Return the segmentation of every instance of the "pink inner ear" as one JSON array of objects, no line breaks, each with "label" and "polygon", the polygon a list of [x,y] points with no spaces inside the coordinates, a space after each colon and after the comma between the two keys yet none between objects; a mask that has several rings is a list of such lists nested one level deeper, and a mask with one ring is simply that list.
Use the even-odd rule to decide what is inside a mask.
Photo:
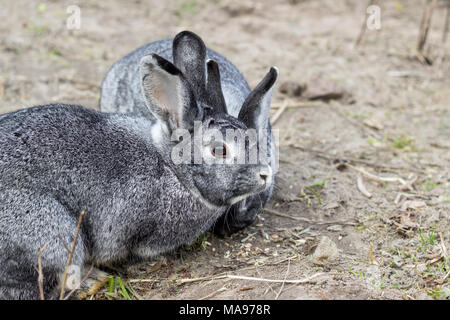
[{"label": "pink inner ear", "polygon": [[173,119],[177,126],[179,123],[179,115],[175,110],[171,110],[170,105],[171,94],[176,94],[175,92],[170,93],[170,89],[174,87],[167,81],[158,81],[158,82],[153,89],[153,96],[160,108],[162,113],[166,114]]}]

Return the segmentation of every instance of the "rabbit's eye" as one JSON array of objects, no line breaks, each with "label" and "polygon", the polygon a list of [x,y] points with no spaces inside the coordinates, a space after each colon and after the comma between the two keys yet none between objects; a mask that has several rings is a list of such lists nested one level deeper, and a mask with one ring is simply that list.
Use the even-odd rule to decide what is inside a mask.
[{"label": "rabbit's eye", "polygon": [[211,148],[211,152],[214,157],[219,158],[226,158],[227,156],[227,148],[225,144],[218,144],[220,145],[216,145]]}]

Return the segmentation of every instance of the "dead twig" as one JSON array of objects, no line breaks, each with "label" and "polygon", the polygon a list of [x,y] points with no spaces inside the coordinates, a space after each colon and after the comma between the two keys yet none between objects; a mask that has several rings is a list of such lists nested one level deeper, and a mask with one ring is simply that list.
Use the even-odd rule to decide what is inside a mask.
[{"label": "dead twig", "polygon": [[442,37],[442,44],[445,45],[445,42],[446,44],[449,29],[450,19],[450,0],[447,0],[446,3],[447,3],[446,8],[446,15],[445,19],[443,32]]},{"label": "dead twig", "polygon": [[[286,106],[285,108],[289,109],[290,108],[306,108],[311,107],[324,106],[325,104],[326,103],[315,101],[307,101],[305,102],[301,101],[293,102],[292,104],[291,100]],[[271,104],[271,109],[282,109],[285,101],[281,102],[283,103],[275,103]]]},{"label": "dead twig", "polygon": [[[407,190],[414,191],[413,184],[417,181],[417,176],[413,175],[411,179],[407,181],[399,177],[380,177],[368,172],[363,168],[357,167],[347,164],[347,166],[357,171],[361,174],[368,178],[377,182],[383,183],[390,182],[396,182],[401,184],[401,190],[403,191]],[[358,189],[365,195],[370,198],[371,196],[369,192],[365,188],[362,182],[362,178],[358,177]]]},{"label": "dead twig", "polygon": [[359,159],[344,155],[339,156],[337,155],[332,155],[322,151],[306,147],[292,143],[281,145],[281,147],[289,147],[297,149],[306,152],[314,153],[317,156],[329,160],[347,165],[350,161],[350,163],[355,163],[364,164],[368,166],[385,170],[391,171],[406,172],[425,173],[425,171],[419,169],[413,168],[406,168],[394,166],[390,166],[368,161],[361,159]]},{"label": "dead twig", "polygon": [[[214,280],[227,278],[228,272],[224,272],[215,275],[196,278],[188,279],[184,279],[176,280],[176,283],[179,285],[187,283],[191,283],[196,282]],[[291,261],[299,257],[299,255],[293,255],[295,256],[288,257],[275,262],[268,263],[264,263],[249,267],[239,269],[239,271],[245,271],[254,269],[257,267],[278,265],[287,261]],[[166,278],[160,278],[158,279],[131,279],[127,281],[130,283],[152,283],[164,281],[172,281],[172,279]]]},{"label": "dead twig", "polygon": [[[366,13],[364,13],[364,18],[359,34],[355,43],[355,47],[358,47],[363,40],[365,36],[367,27],[367,20]],[[367,5],[366,8],[367,10],[367,8],[375,3],[375,0],[369,0]]]},{"label": "dead twig", "polygon": [[310,281],[319,276],[325,275],[325,273],[317,273],[309,277],[303,279],[293,280],[287,280],[269,279],[252,277],[235,275],[227,275],[226,277],[230,279],[244,280],[255,281],[267,282],[276,283],[287,283],[298,284],[310,282]]},{"label": "dead twig", "polygon": [[293,220],[306,222],[311,223],[313,222],[309,219],[300,217],[294,217],[271,209],[265,208],[264,211],[268,213],[276,215],[282,217],[288,218]]},{"label": "dead twig", "polygon": [[442,280],[442,283],[444,283],[444,282],[447,278],[447,276],[448,278],[450,274],[450,270],[444,277]]},{"label": "dead twig", "polygon": [[417,198],[427,200],[431,200],[432,198],[432,196],[422,194],[418,193],[409,193],[399,192],[396,197],[394,202],[395,204],[399,204],[403,198],[408,199]]},{"label": "dead twig", "polygon": [[417,47],[418,58],[423,62],[430,64],[429,60],[426,57],[423,51],[426,43],[431,23],[433,11],[437,4],[437,0],[426,0],[424,7],[420,26],[419,31],[419,37]]},{"label": "dead twig", "polygon": [[380,177],[375,175],[368,172],[363,168],[352,166],[354,165],[347,164],[347,166],[357,171],[362,174],[366,177],[372,180],[383,183],[388,182],[397,182],[403,184],[401,185],[406,185],[406,181],[401,178],[397,177]]},{"label": "dead twig", "polygon": [[357,187],[360,192],[365,196],[369,198],[373,197],[372,196],[372,194],[368,191],[363,183],[361,174],[360,176],[359,174],[357,177]]},{"label": "dead twig", "polygon": [[69,254],[70,254],[70,250],[64,240],[60,234],[59,232],[58,235],[58,236],[63,245]]},{"label": "dead twig", "polygon": [[202,277],[198,278],[184,279],[175,280],[177,284],[183,284],[196,282],[208,280],[231,279],[238,280],[259,281],[263,282],[278,283],[283,283],[283,282],[287,283],[298,284],[310,282],[310,281],[319,276],[325,275],[325,273],[317,273],[309,277],[303,279],[291,280],[286,280],[270,279],[253,277],[227,274],[216,276]]},{"label": "dead twig", "polygon": [[287,99],[285,100],[284,100],[281,106],[274,115],[272,119],[271,120],[271,124],[274,125],[285,110],[286,110],[289,103]]},{"label": "dead twig", "polygon": [[160,282],[162,280],[169,280],[167,279],[162,278],[158,279],[132,279],[128,280],[128,282],[133,283],[151,283]]},{"label": "dead twig", "polygon": [[348,221],[335,221],[323,222],[313,221],[309,219],[301,217],[296,217],[285,214],[272,209],[264,208],[263,212],[266,212],[275,215],[287,218],[298,221],[300,221],[315,225],[323,225],[334,224],[353,225],[357,225],[356,223]]},{"label": "dead twig", "polygon": [[80,214],[76,228],[71,250],[69,254],[64,273],[63,278],[60,294],[60,300],[64,299],[65,288],[66,284],[69,267],[70,267],[75,248],[81,225],[82,220],[85,213],[84,209]]},{"label": "dead twig", "polygon": [[43,289],[43,281],[42,262],[42,257],[41,257],[44,250],[48,247],[49,243],[50,242],[48,242],[44,244],[44,245],[38,252],[38,283],[40,295],[40,299],[43,300],[45,299]]},{"label": "dead twig", "polygon": [[204,300],[210,298],[218,293],[228,290],[225,286],[221,288],[199,299],[200,300]]},{"label": "dead twig", "polygon": [[280,289],[275,298],[275,300],[279,300],[278,299],[281,293],[284,288],[289,271],[290,265],[290,260],[288,260],[288,264],[286,273]]},{"label": "dead twig", "polygon": [[374,263],[373,254],[373,243],[371,242],[369,242],[369,260],[370,264],[373,264]]},{"label": "dead twig", "polygon": [[416,71],[408,70],[393,70],[388,72],[388,76],[393,77],[400,77],[404,78],[415,77],[419,78],[423,77],[427,77],[429,76],[428,74]]},{"label": "dead twig", "polygon": [[180,279],[176,280],[176,284],[179,285],[189,283],[205,281],[211,280],[215,280],[227,278],[227,274],[219,274],[221,275],[210,276],[195,278]]}]

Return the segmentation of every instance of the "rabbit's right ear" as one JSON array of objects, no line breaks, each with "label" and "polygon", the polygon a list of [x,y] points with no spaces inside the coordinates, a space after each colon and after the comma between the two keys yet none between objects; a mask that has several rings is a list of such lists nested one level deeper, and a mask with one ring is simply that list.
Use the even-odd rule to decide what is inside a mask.
[{"label": "rabbit's right ear", "polygon": [[205,95],[206,81],[206,47],[202,39],[194,33],[189,31],[182,31],[176,35],[173,41],[173,60],[175,65],[180,69],[191,85],[198,100]]},{"label": "rabbit's right ear", "polygon": [[216,61],[210,59],[207,63],[207,101],[209,105],[213,108],[213,112],[218,112],[227,113],[227,109],[225,100],[223,94],[222,90],[220,77],[219,66]]},{"label": "rabbit's right ear", "polygon": [[199,113],[199,110],[193,92],[181,71],[170,62],[156,54],[150,54],[142,58],[140,62],[140,68],[142,87],[146,103],[148,108],[159,121],[166,125],[168,129],[172,131],[177,128],[192,129],[194,125],[194,121]]},{"label": "rabbit's right ear", "polygon": [[274,86],[278,77],[278,68],[273,66],[263,79],[249,95],[246,99],[239,113],[238,118],[246,124],[250,128],[259,129],[264,128],[268,125],[269,121],[270,105]]}]

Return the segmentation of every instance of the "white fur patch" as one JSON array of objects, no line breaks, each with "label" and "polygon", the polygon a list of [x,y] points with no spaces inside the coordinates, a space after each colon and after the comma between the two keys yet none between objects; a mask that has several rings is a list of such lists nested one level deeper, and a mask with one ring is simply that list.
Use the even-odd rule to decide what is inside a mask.
[{"label": "white fur patch", "polygon": [[137,255],[142,258],[150,258],[158,256],[160,253],[160,252],[147,247],[140,247],[142,248],[135,249],[133,253]]},{"label": "white fur patch", "polygon": [[167,133],[168,131],[166,126],[159,121],[155,122],[151,129],[151,135],[153,143],[159,146],[163,145],[164,140],[167,139],[168,135]]}]

